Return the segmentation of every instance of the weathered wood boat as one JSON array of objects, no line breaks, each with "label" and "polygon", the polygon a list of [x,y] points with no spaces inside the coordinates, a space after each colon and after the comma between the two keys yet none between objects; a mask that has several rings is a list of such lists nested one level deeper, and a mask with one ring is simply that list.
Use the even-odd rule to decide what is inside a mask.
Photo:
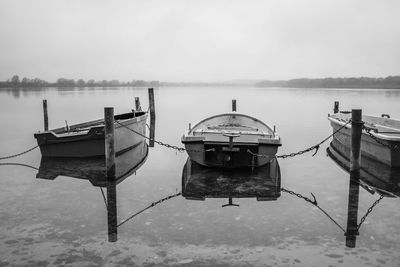
[{"label": "weathered wood boat", "polygon": [[[36,174],[36,178],[51,180],[55,180],[58,176],[63,176],[80,179],[87,180],[94,186],[101,187],[106,187],[109,182],[106,176],[106,172],[105,159],[100,157],[77,158],[67,157],[69,158],[53,157],[42,157],[38,173]],[[143,141],[135,146],[128,150],[126,150],[115,157],[116,173],[115,183],[118,184],[137,171],[146,161],[148,154],[148,146],[145,141]]]},{"label": "weathered wood boat", "polygon": [[[361,160],[360,177],[360,185],[369,192],[373,194],[374,193],[387,197],[400,197],[400,168],[394,168],[370,158],[362,156]],[[327,149],[327,154],[336,164],[346,172],[350,173],[350,160],[349,158],[350,148],[344,146],[340,143],[333,141]]]},{"label": "weathered wood boat", "polygon": [[[55,129],[34,134],[40,148],[42,156],[47,157],[92,157],[105,155],[105,148],[104,119],[101,119],[88,122]],[[117,154],[129,149],[142,142],[144,139],[146,128],[147,112],[131,112],[114,116],[115,124],[115,150]],[[141,134],[136,134],[136,132]]]},{"label": "weathered wood boat", "polygon": [[248,168],[236,169],[212,168],[203,166],[195,162],[188,158],[182,173],[182,196],[189,200],[204,200],[207,198],[229,198],[229,205],[233,205],[232,198],[256,198],[257,201],[269,201],[279,199],[281,190],[281,175],[278,162],[275,158],[269,163],[253,170]]},{"label": "weathered wood boat", "polygon": [[201,121],[183,135],[182,140],[189,156],[192,160],[202,165],[206,166],[234,168],[245,167],[256,167],[264,165],[274,159],[278,148],[281,144],[280,138],[273,128],[253,117],[247,115],[235,113],[228,113],[210,117]]},{"label": "weathered wood boat", "polygon": [[[364,124],[361,141],[361,151],[362,155],[383,163],[393,167],[400,167],[400,121],[384,117],[369,116],[363,115],[362,118]],[[347,124],[351,118],[351,114],[337,113],[328,117],[334,132],[335,132],[345,125],[347,125],[333,136],[334,141],[350,148],[351,136],[351,123]]]}]

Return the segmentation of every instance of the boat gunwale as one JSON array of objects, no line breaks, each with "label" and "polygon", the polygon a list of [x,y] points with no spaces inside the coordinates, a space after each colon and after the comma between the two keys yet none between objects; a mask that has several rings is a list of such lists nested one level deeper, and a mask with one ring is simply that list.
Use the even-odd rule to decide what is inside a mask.
[{"label": "boat gunwale", "polygon": [[199,122],[192,127],[187,133],[187,135],[193,135],[194,137],[193,130],[197,127],[207,121],[218,117],[229,116],[238,116],[248,118],[253,120],[259,123],[267,128],[273,135],[278,136],[276,132],[274,132],[272,128],[267,124],[260,120],[256,118],[245,114],[237,113],[224,113],[222,114],[218,114],[204,119]]},{"label": "boat gunwale", "polygon": [[[387,141],[398,142],[400,142],[400,136],[398,137],[390,135],[379,133],[375,133],[374,131],[370,131],[370,135],[371,134],[377,138]],[[339,125],[347,129],[351,129],[351,123],[350,123],[347,125],[346,125],[348,122],[337,119],[339,118],[334,117],[331,115],[329,115],[328,118],[329,121],[331,121],[331,123],[334,123]],[[367,132],[363,130],[363,134],[367,134]],[[378,118],[380,117],[368,116],[371,117]],[[383,127],[390,128],[386,126],[385,126]]]},{"label": "boat gunwale", "polygon": [[[33,137],[37,138],[42,135],[46,135],[49,134],[53,136],[58,139],[79,136],[85,136],[91,134],[91,131],[93,131],[104,128],[104,119],[98,119],[92,121],[76,124],[70,126],[70,132],[66,131],[64,127],[61,127],[54,129],[42,132],[35,133]],[[122,121],[115,124],[115,129],[130,125],[143,120],[147,119],[148,114],[146,112],[140,116],[126,119],[118,120],[114,121]],[[86,126],[86,129],[76,130],[77,128],[81,128]],[[128,114],[130,113],[124,113],[115,116],[121,115]]]}]

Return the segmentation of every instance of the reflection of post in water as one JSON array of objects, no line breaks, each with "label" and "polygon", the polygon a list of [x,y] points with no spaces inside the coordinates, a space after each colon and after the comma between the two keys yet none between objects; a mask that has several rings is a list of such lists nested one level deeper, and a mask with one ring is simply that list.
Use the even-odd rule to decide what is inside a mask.
[{"label": "reflection of post in water", "polygon": [[351,141],[350,164],[350,177],[349,194],[348,211],[347,230],[345,234],[346,236],[346,246],[354,248],[356,244],[356,236],[359,234],[357,224],[358,207],[359,197],[360,170],[361,164],[361,158],[360,151],[361,145],[362,123],[362,114],[361,110],[352,110],[352,118]]},{"label": "reflection of post in water", "polygon": [[154,96],[154,92],[153,88],[148,88],[149,103],[150,117],[150,131],[149,135],[150,139],[149,142],[149,147],[154,147],[155,129],[155,111]]},{"label": "reflection of post in water", "polygon": [[109,242],[117,242],[117,220],[116,185],[116,177],[115,154],[114,126],[114,108],[104,108],[105,120],[105,155],[106,167],[107,189],[107,206],[108,224],[108,228]]}]

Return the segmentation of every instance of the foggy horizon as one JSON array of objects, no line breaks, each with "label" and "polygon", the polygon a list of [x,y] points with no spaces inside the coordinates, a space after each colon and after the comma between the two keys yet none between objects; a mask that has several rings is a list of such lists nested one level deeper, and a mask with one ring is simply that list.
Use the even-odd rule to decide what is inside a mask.
[{"label": "foggy horizon", "polygon": [[165,82],[219,82],[235,80],[285,80],[301,78],[352,77],[385,77],[399,74],[400,64],[400,25],[398,21],[399,1],[376,2],[372,1],[318,1],[314,0],[298,2],[284,1],[254,1],[250,2],[230,1],[171,1],[166,2],[148,1],[119,1],[115,2],[97,1],[17,1],[0,0],[0,80],[7,80],[16,74],[21,77],[38,78],[52,82],[59,78],[130,81],[134,80],[157,80]]}]

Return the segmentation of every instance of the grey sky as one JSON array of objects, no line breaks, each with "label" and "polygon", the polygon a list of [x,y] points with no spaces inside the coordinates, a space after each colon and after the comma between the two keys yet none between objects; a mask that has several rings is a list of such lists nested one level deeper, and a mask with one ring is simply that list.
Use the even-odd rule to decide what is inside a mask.
[{"label": "grey sky", "polygon": [[15,74],[32,78],[36,77],[51,81],[61,77],[91,79],[118,79],[124,81],[135,79],[174,81],[219,81],[233,79],[286,79],[304,77],[384,76],[400,74],[400,0],[306,0],[225,1],[213,0],[151,1],[53,0],[0,0],[0,80],[5,80]]}]

